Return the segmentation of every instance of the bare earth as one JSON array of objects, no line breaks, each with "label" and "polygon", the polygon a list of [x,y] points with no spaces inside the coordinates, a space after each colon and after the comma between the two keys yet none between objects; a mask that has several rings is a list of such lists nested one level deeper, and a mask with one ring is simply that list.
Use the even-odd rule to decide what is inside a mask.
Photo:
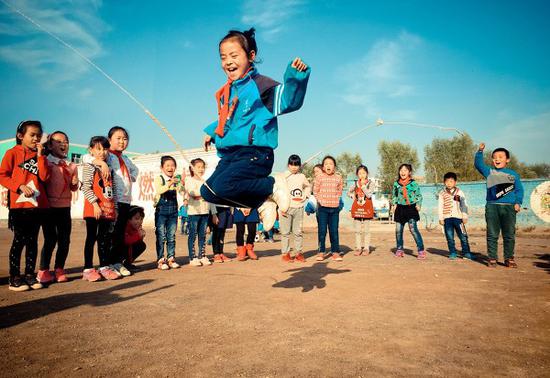
[{"label": "bare earth", "polygon": [[[393,225],[376,225],[372,227],[374,250],[367,258],[347,254],[342,262],[315,262],[316,234],[314,229],[305,230],[305,250],[309,259],[305,264],[285,264],[280,261],[279,243],[257,243],[260,261],[233,262],[198,268],[185,265],[181,269],[162,272],[155,269],[154,231],[149,228],[146,240],[149,247],[139,264],[145,269],[134,276],[116,281],[89,283],[81,280],[84,230],[81,222],[75,221],[68,266],[73,282],[54,285],[46,289],[21,293],[9,292],[7,286],[7,257],[12,236],[5,226],[0,229],[0,376],[26,377],[41,376],[138,376],[142,377],[173,376],[484,376],[536,377],[550,376],[550,234],[546,229],[521,233],[516,244],[518,270],[499,268],[492,270],[477,262],[447,260],[445,239],[440,231],[422,231],[429,254],[427,261],[417,261],[410,250],[404,259],[395,259],[390,252],[394,245]],[[473,252],[485,253],[484,232],[478,231],[470,234]],[[186,263],[186,237],[178,235],[177,250],[180,262]],[[349,251],[354,241],[352,232],[341,231],[342,251]],[[228,233],[226,251],[234,253],[234,233]],[[406,247],[413,246],[410,234],[405,234]]]}]

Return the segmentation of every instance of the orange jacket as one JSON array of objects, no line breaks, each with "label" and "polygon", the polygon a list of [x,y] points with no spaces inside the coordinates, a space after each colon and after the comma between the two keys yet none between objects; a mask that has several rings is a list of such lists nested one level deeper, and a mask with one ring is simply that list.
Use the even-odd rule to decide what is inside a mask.
[{"label": "orange jacket", "polygon": [[[21,145],[17,145],[5,152],[0,167],[0,184],[8,189],[10,193],[10,209],[37,208],[47,208],[49,206],[44,183],[49,177],[49,170],[46,157],[44,156],[37,157],[37,152],[29,149]],[[19,197],[23,196],[19,191],[20,185],[34,186],[39,193],[37,197],[23,200],[18,202]]]}]

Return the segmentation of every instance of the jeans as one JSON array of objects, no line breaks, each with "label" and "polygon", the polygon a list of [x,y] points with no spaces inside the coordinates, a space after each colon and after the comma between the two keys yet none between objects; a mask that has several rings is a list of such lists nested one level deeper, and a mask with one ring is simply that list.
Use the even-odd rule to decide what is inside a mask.
[{"label": "jeans", "polygon": [[[408,222],[409,229],[416,243],[418,251],[423,251],[424,249],[423,240],[417,226],[417,221],[411,218]],[[403,238],[403,234],[404,224],[397,222],[396,225],[396,236],[397,250],[402,250],[404,246]]]},{"label": "jeans", "polygon": [[155,211],[155,226],[156,244],[157,260],[164,258],[164,247],[166,243],[167,258],[169,259],[175,257],[176,234],[178,219],[177,212],[170,214],[166,214],[162,211]]},{"label": "jeans", "polygon": [[301,254],[303,247],[303,236],[302,232],[304,207],[299,207],[297,208],[289,208],[289,209],[284,217],[281,213],[279,219],[281,238],[281,252],[284,254],[290,252],[290,235],[293,234],[294,238],[295,251]]},{"label": "jeans", "polygon": [[338,232],[339,222],[339,208],[333,208],[329,207],[319,206],[317,211],[318,217],[318,232],[319,252],[324,253],[326,249],[325,244],[327,229],[328,228],[331,246],[331,253],[339,253],[339,236]]},{"label": "jeans", "polygon": [[[205,248],[206,230],[208,222],[208,214],[200,215],[189,215],[189,230],[188,241],[189,259],[191,260],[196,257],[201,258],[205,255]],[[195,241],[198,236],[198,256],[196,255],[195,250]]]},{"label": "jeans", "polygon": [[258,147],[254,146],[246,147],[240,146],[218,151],[223,154],[214,172],[201,188],[201,195],[205,201],[215,204],[242,207],[257,208],[273,193],[274,177],[269,177],[273,164],[273,149],[265,147]]},{"label": "jeans", "polygon": [[497,259],[498,241],[499,235],[502,230],[503,241],[504,257],[506,259],[514,259],[515,237],[516,213],[513,204],[504,204],[500,205],[494,204],[486,204],[485,214],[487,227],[487,241],[488,255],[490,259]]},{"label": "jeans", "polygon": [[43,222],[42,226],[44,238],[44,244],[41,252],[40,267],[41,270],[49,270],[52,255],[57,243],[57,251],[55,259],[54,268],[64,268],[64,267],[69,251],[71,228],[72,228],[71,219],[71,207],[65,207],[63,208],[50,208],[46,210],[45,215],[48,219]]},{"label": "jeans", "polygon": [[456,254],[456,250],[455,246],[454,235],[455,229],[461,244],[462,252],[463,254],[470,253],[470,249],[468,239],[468,237],[465,226],[462,221],[462,219],[456,218],[446,218],[444,221],[444,229],[449,251],[452,254]]}]

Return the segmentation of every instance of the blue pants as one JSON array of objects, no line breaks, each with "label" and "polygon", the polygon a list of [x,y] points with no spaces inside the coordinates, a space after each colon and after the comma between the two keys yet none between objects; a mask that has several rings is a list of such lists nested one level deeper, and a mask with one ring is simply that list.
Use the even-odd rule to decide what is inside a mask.
[{"label": "blue pants", "polygon": [[470,253],[470,249],[468,240],[468,236],[464,225],[462,219],[456,218],[448,218],[444,220],[444,229],[449,251],[452,254],[456,254],[456,250],[455,246],[454,235],[455,229],[461,243],[462,252],[463,254]]},{"label": "blue pants", "polygon": [[156,244],[157,260],[164,258],[164,247],[166,243],[167,258],[171,258],[175,256],[176,233],[178,217],[177,212],[170,214],[166,214],[162,211],[155,211],[155,224]]},{"label": "blue pants", "polygon": [[[189,230],[188,241],[189,259],[191,260],[195,258],[195,257],[202,258],[205,252],[205,248],[206,230],[208,222],[208,214],[202,215],[189,215]],[[195,241],[198,236],[198,257],[195,253]]]},{"label": "blue pants", "polygon": [[[423,251],[424,249],[423,240],[417,226],[417,221],[413,219],[409,219],[407,223],[408,223],[409,229],[417,245],[418,251]],[[402,250],[404,246],[403,235],[404,225],[406,224],[402,223],[396,222],[396,241],[398,250]]]},{"label": "blue pants", "polygon": [[255,208],[259,207],[273,192],[274,178],[269,177],[273,164],[273,149],[266,147],[258,147],[254,146],[246,147],[239,146],[218,151],[223,155],[214,172],[201,188],[201,196],[208,202],[219,205]]},{"label": "blue pants", "polygon": [[339,253],[339,236],[338,232],[339,222],[339,208],[335,208],[320,206],[318,206],[317,214],[318,218],[318,234],[319,252],[324,253],[326,249],[325,244],[326,234],[328,229],[331,246],[331,253]]}]

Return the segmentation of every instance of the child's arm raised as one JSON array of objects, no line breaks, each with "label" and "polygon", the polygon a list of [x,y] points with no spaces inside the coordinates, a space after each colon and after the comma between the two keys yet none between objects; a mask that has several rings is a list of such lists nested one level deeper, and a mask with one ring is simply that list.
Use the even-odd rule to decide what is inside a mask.
[{"label": "child's arm raised", "polygon": [[485,164],[483,158],[483,152],[485,148],[485,144],[484,143],[480,143],[478,149],[478,150],[475,155],[475,159],[474,164],[475,167],[485,178],[489,176],[490,172],[490,167]]},{"label": "child's arm raised", "polygon": [[287,67],[284,77],[284,83],[276,86],[273,91],[273,115],[276,116],[298,110],[303,104],[310,74],[311,68],[304,63],[300,58],[295,58]]}]

